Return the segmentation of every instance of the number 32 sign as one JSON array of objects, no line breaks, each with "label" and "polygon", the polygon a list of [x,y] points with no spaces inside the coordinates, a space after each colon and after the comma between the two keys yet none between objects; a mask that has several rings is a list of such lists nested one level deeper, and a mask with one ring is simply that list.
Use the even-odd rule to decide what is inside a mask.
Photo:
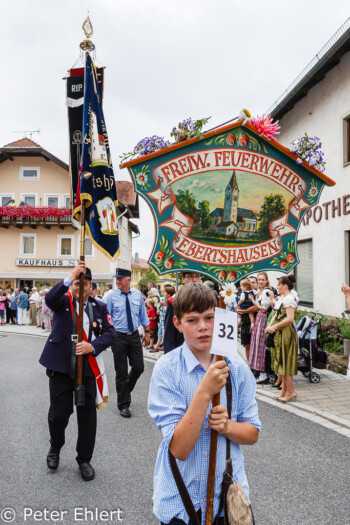
[{"label": "number 32 sign", "polygon": [[227,357],[231,360],[237,355],[237,314],[233,312],[219,308],[215,308],[214,328],[213,335],[212,346],[210,353]]}]

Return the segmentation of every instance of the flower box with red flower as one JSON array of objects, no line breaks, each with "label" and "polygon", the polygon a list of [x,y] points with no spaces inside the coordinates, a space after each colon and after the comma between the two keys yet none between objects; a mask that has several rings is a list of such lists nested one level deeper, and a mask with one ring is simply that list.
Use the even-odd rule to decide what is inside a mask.
[{"label": "flower box with red flower", "polygon": [[4,206],[0,208],[0,223],[7,225],[13,223],[13,224],[26,222],[38,224],[47,222],[56,223],[61,221],[66,223],[70,222],[72,213],[70,208],[65,207],[63,208],[59,208],[52,206],[39,207],[29,206],[12,207]]}]

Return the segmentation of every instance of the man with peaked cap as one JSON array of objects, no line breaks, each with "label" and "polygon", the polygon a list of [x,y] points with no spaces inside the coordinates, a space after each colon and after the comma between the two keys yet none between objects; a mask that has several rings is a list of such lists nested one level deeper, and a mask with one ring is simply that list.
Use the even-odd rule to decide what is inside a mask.
[{"label": "man with peaked cap", "polygon": [[[65,432],[70,416],[73,412],[73,394],[75,387],[76,355],[83,355],[83,379],[85,395],[85,405],[76,407],[78,425],[77,460],[82,478],[86,481],[94,480],[95,472],[90,463],[94,448],[97,422],[96,409],[102,406],[104,401],[108,401],[108,394],[101,352],[110,346],[115,341],[115,332],[105,304],[90,297],[92,276],[90,269],[86,267],[84,262],[78,262],[71,275],[51,288],[45,295],[45,303],[54,312],[52,329],[39,361],[47,369],[46,373],[49,378],[50,402],[48,417],[51,447],[47,457],[47,467],[55,471],[59,465],[60,451],[65,442]],[[79,275],[84,273],[84,288],[83,292],[84,310],[84,341],[76,343],[79,306]]]},{"label": "man with peaked cap", "polygon": [[[116,280],[117,288],[107,296],[107,307],[112,319],[116,333],[116,338],[115,342],[112,346],[116,376],[116,388],[118,400],[118,406],[121,416],[128,418],[132,416],[129,408],[131,403],[131,393],[135,386],[138,379],[144,370],[143,352],[138,328],[141,324],[145,329],[145,333],[144,338],[147,345],[149,344],[150,335],[149,330],[149,323],[141,292],[130,287],[131,275],[131,271],[126,269],[118,269],[116,275]],[[128,372],[128,360],[131,368],[130,372]]]}]

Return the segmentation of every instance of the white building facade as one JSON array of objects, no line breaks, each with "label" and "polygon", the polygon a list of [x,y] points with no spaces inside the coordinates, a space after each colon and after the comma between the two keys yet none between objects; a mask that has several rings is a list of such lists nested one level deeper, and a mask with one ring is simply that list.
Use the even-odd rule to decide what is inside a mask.
[{"label": "white building facade", "polygon": [[308,211],[301,224],[298,236],[298,251],[300,263],[295,270],[297,281],[297,288],[302,304],[325,315],[340,316],[345,308],[345,301],[340,289],[343,281],[349,283],[350,239],[350,46],[350,18],[336,34],[336,38],[331,39],[293,84],[286,93],[269,111],[275,119],[279,119],[282,131],[277,140],[288,147],[292,141],[303,136],[305,132],[311,137],[318,136],[321,140],[326,162],[325,174],[336,182],[336,186],[324,188],[318,205]]}]

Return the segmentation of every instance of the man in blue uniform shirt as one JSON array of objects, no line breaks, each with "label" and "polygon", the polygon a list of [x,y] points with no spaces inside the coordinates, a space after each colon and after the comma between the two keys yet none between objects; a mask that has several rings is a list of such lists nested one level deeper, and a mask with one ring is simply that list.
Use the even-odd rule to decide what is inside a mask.
[{"label": "man in blue uniform shirt", "polygon": [[[73,412],[73,394],[75,386],[75,375],[76,355],[84,355],[84,378],[85,404],[77,407],[78,434],[77,447],[77,460],[82,478],[86,481],[92,480],[96,474],[90,463],[94,448],[96,432],[96,379],[88,360],[90,354],[96,357],[113,343],[115,339],[115,333],[105,304],[90,298],[92,276],[90,269],[86,267],[84,262],[78,262],[71,275],[54,286],[45,296],[45,301],[48,307],[54,312],[52,329],[39,361],[46,368],[49,379],[50,397],[50,406],[48,416],[51,446],[47,458],[47,465],[49,469],[56,470],[59,464],[60,449],[65,444],[65,432],[70,416]],[[85,340],[79,343],[72,342],[72,335],[76,334],[76,311],[78,310],[80,274],[84,273],[84,330],[87,335]]]},{"label": "man in blue uniform shirt", "polygon": [[[148,346],[150,337],[149,330],[149,323],[141,292],[130,287],[131,273],[128,269],[118,269],[116,276],[117,289],[110,293],[107,299],[107,307],[112,319],[116,332],[116,338],[115,342],[112,346],[116,376],[116,387],[118,399],[118,407],[122,416],[127,418],[132,416],[129,408],[131,403],[131,393],[135,386],[138,379],[144,370],[143,352],[138,327],[142,324],[145,328],[145,341]],[[128,374],[128,360],[131,368]]]}]

